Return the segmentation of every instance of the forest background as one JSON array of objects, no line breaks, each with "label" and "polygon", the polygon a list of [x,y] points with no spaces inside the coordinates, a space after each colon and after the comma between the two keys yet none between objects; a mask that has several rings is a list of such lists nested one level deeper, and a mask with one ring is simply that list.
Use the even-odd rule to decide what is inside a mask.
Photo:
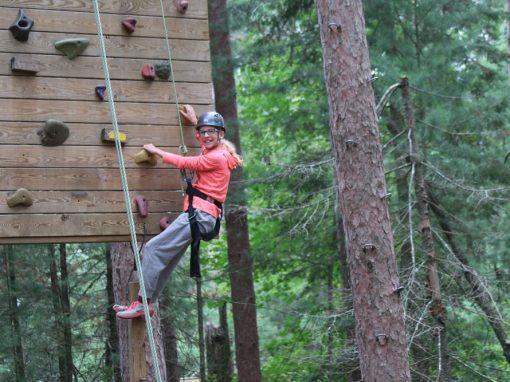
[{"label": "forest background", "polygon": [[[346,268],[340,257],[342,230],[338,225],[327,101],[315,2],[310,0],[236,1],[229,1],[231,39],[233,46],[241,139],[246,166],[244,171],[256,296],[262,372],[269,381],[347,381],[357,358],[355,347],[348,337],[354,323],[349,295],[345,288]],[[488,321],[475,301],[481,291],[473,290],[462,276],[466,270],[454,253],[453,244],[480,277],[506,331],[510,330],[510,258],[506,249],[510,246],[509,162],[505,163],[510,129],[507,18],[504,1],[372,0],[363,2],[376,101],[404,75],[408,77],[416,119],[416,137],[425,163],[427,184],[434,195],[438,214],[431,214],[442,290],[448,325],[448,348],[454,381],[510,381],[510,366]],[[379,124],[384,157],[392,225],[406,317],[413,380],[436,381],[438,357],[434,320],[428,315],[429,295],[426,285],[426,257],[420,237],[402,94],[397,89],[381,112]],[[82,380],[105,380],[112,372],[105,363],[105,344],[109,336],[105,245],[67,244],[67,263],[70,299],[73,362]],[[51,381],[58,369],[58,342],[55,334],[48,245],[16,245],[11,259],[16,276],[16,292],[28,380]],[[176,331],[179,364],[183,375],[198,375],[198,346],[193,281],[188,278],[186,257],[165,290],[165,318],[172,321]],[[203,289],[206,321],[218,322],[217,308],[230,298],[225,235],[202,248]],[[2,324],[0,331],[0,380],[14,380],[11,326]],[[8,311],[5,267],[2,268],[0,313],[5,317]],[[448,221],[450,229],[445,230],[444,219]]]}]

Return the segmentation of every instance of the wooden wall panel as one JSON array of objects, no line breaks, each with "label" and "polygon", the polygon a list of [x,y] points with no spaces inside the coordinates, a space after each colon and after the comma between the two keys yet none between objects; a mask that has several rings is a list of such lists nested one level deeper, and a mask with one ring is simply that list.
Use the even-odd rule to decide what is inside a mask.
[{"label": "wooden wall panel", "polygon": [[[51,100],[74,100],[100,102],[95,93],[95,87],[103,82],[91,79],[57,78],[44,78],[28,76],[0,76],[0,98],[42,99]],[[131,81],[111,81],[115,102],[138,102],[163,103],[167,106],[170,102],[174,103],[175,97],[171,83],[165,82]],[[211,104],[212,85],[208,83],[176,83],[177,94],[180,103]]]},{"label": "wooden wall panel", "polygon": [[[127,137],[126,147],[135,147],[139,148],[147,143],[156,143],[162,146],[180,146],[179,126],[155,125],[131,125],[123,124],[118,127],[127,133]],[[36,132],[44,126],[44,122],[0,122],[0,151],[2,145],[39,145],[41,140]],[[75,145],[90,146],[99,146],[103,145],[100,138],[100,131],[105,127],[111,128],[111,124],[67,123],[70,133],[69,138],[64,142],[63,146]],[[196,147],[198,144],[194,137],[195,129],[189,126],[184,126],[183,131],[185,140],[185,144],[189,147]]]},{"label": "wooden wall panel", "polygon": [[[66,33],[87,34],[96,35],[96,29],[95,18],[92,13],[76,12],[69,11],[65,12],[60,11],[31,9],[26,11],[27,15],[35,21],[33,31],[42,32],[59,32],[66,31]],[[187,39],[208,40],[208,29],[207,20],[176,18],[172,17],[166,19],[169,38]],[[136,32],[130,37],[155,37],[160,38],[164,37],[164,26],[161,17],[141,16],[137,16]],[[128,36],[128,34],[123,28],[121,23],[126,17],[125,15],[109,14],[105,14],[101,16],[103,28],[103,34],[111,36]],[[0,8],[0,29],[6,30],[16,17],[18,12],[18,8]]]},{"label": "wooden wall panel", "polygon": [[[99,0],[100,13],[114,13],[130,15],[138,15],[161,16],[160,0]],[[2,0],[2,6],[7,7],[22,7],[26,9],[62,10],[66,10],[88,12],[93,12],[93,5],[91,0]],[[164,5],[165,15],[169,16],[207,19],[207,0],[191,0],[189,8],[184,16],[177,12],[173,0],[165,0]]]},{"label": "wooden wall panel", "polygon": [[[28,58],[38,66],[39,70],[38,77],[84,78],[104,80],[101,60],[97,57],[88,57],[80,56],[72,61],[66,59],[62,56],[19,53],[0,53],[0,75],[12,75],[10,68],[10,61],[13,56],[18,56],[24,59]],[[148,61],[143,59],[129,58],[112,58],[108,57],[108,62],[111,80],[135,80],[144,81],[141,76],[141,69],[144,63],[155,63],[160,61]],[[185,61],[174,60],[173,65],[174,73],[176,82],[211,82],[211,74],[209,66],[209,62]],[[167,82],[156,78],[154,82]],[[17,75],[14,77],[21,77]]]},{"label": "wooden wall panel", "polygon": [[[129,230],[115,148],[100,141],[101,128],[112,128],[108,102],[96,99],[94,88],[104,82],[91,0],[2,0],[0,4],[0,243],[39,243],[129,241]],[[154,166],[136,164],[133,158],[143,144],[152,142],[170,152],[177,152],[181,142],[173,89],[169,81],[158,79],[149,83],[141,77],[141,68],[145,63],[153,64],[168,59],[159,0],[100,0],[101,14],[117,115],[120,129],[127,132],[127,142],[123,149],[131,198],[142,193],[149,202],[150,216],[145,220],[148,238],[160,232],[158,219],[169,214],[173,217],[182,209],[182,184],[179,171],[161,162]],[[185,16],[177,13],[173,1],[164,1],[179,103],[192,104],[198,114],[213,108],[206,0],[192,0]],[[55,147],[42,147],[37,131],[42,128],[47,119],[59,119],[68,125],[71,134],[63,145]],[[76,60],[70,60],[53,47],[56,40],[83,36],[90,40],[90,46]],[[14,21],[20,7],[36,22],[27,42],[17,42],[7,28]],[[21,187],[29,189],[34,201],[33,206],[9,208],[6,199]],[[15,74],[10,71],[10,60],[15,56],[36,65],[39,71],[35,77]],[[192,127],[184,127],[184,139],[192,155],[199,152]],[[138,19],[136,31],[130,35],[121,28],[121,21],[128,16]],[[138,239],[142,240],[142,221],[136,216]]]}]

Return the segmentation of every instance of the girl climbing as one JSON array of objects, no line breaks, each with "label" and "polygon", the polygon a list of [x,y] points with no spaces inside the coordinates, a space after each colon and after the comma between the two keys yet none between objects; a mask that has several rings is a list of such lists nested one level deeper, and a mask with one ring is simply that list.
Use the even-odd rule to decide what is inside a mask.
[{"label": "girl climbing", "polygon": [[[150,315],[154,312],[153,304],[162,290],[169,276],[179,262],[189,245],[192,244],[192,255],[194,249],[198,252],[199,237],[213,233],[216,237],[222,210],[222,204],[226,198],[231,171],[238,166],[242,166],[242,159],[236,152],[234,145],[224,139],[225,129],[223,117],[218,112],[206,112],[199,117],[195,136],[202,148],[202,155],[186,157],[166,152],[151,144],[144,145],[144,149],[150,153],[162,157],[163,161],[180,169],[188,169],[195,172],[195,179],[192,185],[188,185],[187,195],[184,200],[184,211],[162,232],[147,243],[145,247],[141,270],[144,279]],[[118,317],[124,319],[130,319],[144,316],[144,309],[140,292],[138,298],[128,306],[114,305]],[[199,268],[195,272],[195,276],[199,275]]]}]

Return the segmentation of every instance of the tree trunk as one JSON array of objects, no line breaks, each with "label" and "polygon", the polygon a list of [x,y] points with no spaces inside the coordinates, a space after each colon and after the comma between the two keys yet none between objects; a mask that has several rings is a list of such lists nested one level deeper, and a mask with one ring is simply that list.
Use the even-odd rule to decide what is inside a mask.
[{"label": "tree trunk", "polygon": [[506,30],[507,50],[507,55],[508,53],[507,62],[507,73],[509,77],[509,84],[510,82],[510,0],[505,0],[504,10],[505,14],[506,24]]},{"label": "tree trunk", "polygon": [[[227,233],[228,254],[235,339],[236,355],[236,363],[239,382],[256,382],[262,380],[259,351],[259,342],[256,313],[256,301],[253,280],[252,261],[250,250],[245,194],[242,182],[242,171],[240,168],[233,172],[229,190],[229,196],[225,214]],[[241,153],[234,73],[229,38],[228,15],[226,5],[226,0],[210,0],[209,5],[210,39],[215,97],[217,111],[222,114],[226,121],[227,127],[227,138],[235,144],[238,153]]]},{"label": "tree trunk", "polygon": [[106,318],[109,330],[108,337],[106,344],[105,359],[106,366],[111,370],[114,382],[122,382],[119,361],[119,341],[117,332],[115,311],[111,308],[115,304],[115,300],[113,290],[113,275],[112,268],[111,249],[108,243],[105,247],[105,259],[107,267],[107,277],[106,290],[108,305],[107,304]]},{"label": "tree trunk", "polygon": [[[350,277],[347,259],[347,254],[345,246],[345,239],[343,229],[343,223],[339,204],[338,206],[339,195],[338,180],[335,173],[334,175],[335,197],[334,210],[335,238],[337,244],[337,248],[339,255],[340,273],[342,281],[342,302],[343,306],[346,311],[353,309],[352,290],[350,281]],[[344,367],[341,369],[346,370],[347,382],[356,382],[361,381],[361,373],[358,354],[356,347],[355,329],[354,322],[354,317],[348,320],[344,326],[344,330],[346,335],[346,340],[345,347],[350,350]],[[329,311],[333,311],[332,307],[333,303],[329,304],[329,295],[328,298]],[[335,265],[331,264],[330,269],[331,275]],[[330,366],[333,371],[333,363],[331,362]],[[329,380],[334,380],[332,375]],[[328,338],[329,343],[333,340]],[[331,279],[331,287],[333,287]],[[333,359],[331,355],[331,360]]]},{"label": "tree trunk", "polygon": [[414,187],[417,200],[419,218],[420,224],[419,228],[422,239],[422,243],[426,254],[427,273],[426,282],[426,286],[430,294],[431,304],[429,310],[432,317],[438,324],[437,339],[437,343],[440,360],[438,364],[439,381],[449,382],[451,379],[448,350],[448,345],[446,325],[446,308],[442,302],[439,275],[438,276],[437,256],[435,251],[429,215],[429,206],[428,197],[425,184],[425,169],[421,162],[420,152],[415,135],[415,126],[414,111],[410,96],[408,79],[404,77],[401,82],[402,93],[404,104],[406,117],[406,121],[410,136],[410,159],[415,167]]},{"label": "tree trunk", "polygon": [[48,247],[50,263],[50,276],[52,296],[52,301],[55,319],[55,329],[58,347],[59,381],[64,382],[69,382],[67,375],[65,349],[63,326],[63,317],[61,301],[61,293],[59,284],[57,266],[55,252],[55,245],[51,244]]},{"label": "tree trunk", "polygon": [[215,326],[211,323],[207,323],[206,328],[207,368],[208,366],[208,380],[212,382],[230,382],[232,379],[232,370],[230,354],[230,343],[228,331],[227,319],[226,302],[219,308],[220,326]]},{"label": "tree trunk", "polygon": [[[113,243],[111,247],[112,267],[114,271],[112,276],[113,282],[113,292],[116,304],[129,305],[129,281],[138,281],[137,273],[134,270],[134,256],[129,243]],[[119,350],[120,368],[122,377],[122,381],[129,381],[130,375],[128,329],[128,320],[117,319],[117,331],[119,339]],[[166,380],[166,367],[164,363],[164,353],[159,316],[159,309],[157,309],[152,319],[152,324],[154,331],[156,349],[159,359],[160,373],[163,379]],[[152,365],[152,361],[149,343],[146,336],[145,343],[147,368],[148,372],[147,379],[148,382],[156,380]]]},{"label": "tree trunk", "polygon": [[3,247],[4,267],[6,275],[6,280],[8,304],[10,322],[12,334],[12,348],[15,370],[15,378],[16,382],[23,382],[26,380],[25,375],[25,367],[23,347],[21,339],[22,337],[18,316],[17,299],[17,292],[15,270],[13,262],[12,264],[13,252],[13,245],[8,245]]},{"label": "tree trunk", "polygon": [[165,349],[165,360],[167,371],[167,382],[179,382],[181,373],[178,361],[177,338],[172,313],[172,308],[168,300],[160,298],[159,305],[161,316],[161,324]]},{"label": "tree trunk", "polygon": [[475,302],[484,313],[490,326],[493,330],[502,348],[503,354],[507,362],[510,363],[510,341],[504,328],[504,321],[488,289],[476,271],[470,266],[467,258],[457,246],[452,233],[453,232],[448,218],[445,213],[441,210],[438,198],[434,196],[427,184],[428,193],[431,203],[431,208],[438,219],[441,228],[446,238],[452,253],[462,265],[464,277],[472,291]]},{"label": "tree trunk", "polygon": [[200,381],[206,381],[205,351],[204,335],[203,312],[203,302],[201,284],[201,278],[195,278],[196,284],[196,290],[197,312],[198,335],[199,343],[199,348],[200,370]]},{"label": "tree trunk", "polygon": [[69,286],[67,268],[67,255],[66,244],[59,244],[60,254],[60,289],[62,317],[62,328],[64,340],[65,359],[67,376],[66,377],[68,381],[72,381],[73,372],[74,370],[72,354],[72,347],[71,314],[69,295]]},{"label": "tree trunk", "polygon": [[403,309],[398,291],[399,286],[388,207],[386,199],[387,195],[373,90],[371,86],[371,74],[361,1],[317,0],[317,7],[323,53],[325,76],[329,102],[331,137],[335,161],[335,170],[339,186],[339,203],[342,213],[353,296],[354,311],[356,322],[356,334],[362,377],[365,382],[386,381],[410,381],[406,335],[403,314]]}]

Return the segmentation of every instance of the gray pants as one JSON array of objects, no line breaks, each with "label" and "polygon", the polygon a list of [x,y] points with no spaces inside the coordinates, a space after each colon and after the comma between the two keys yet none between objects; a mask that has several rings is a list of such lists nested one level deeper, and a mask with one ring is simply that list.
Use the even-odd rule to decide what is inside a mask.
[{"label": "gray pants", "polygon": [[[187,248],[191,244],[192,236],[187,213],[183,212],[162,232],[147,242],[143,251],[142,270],[147,297],[155,301],[163,289],[168,278],[184,254]],[[201,232],[208,232],[213,230],[216,222],[216,218],[208,213],[198,210],[196,210],[197,221]]]}]

